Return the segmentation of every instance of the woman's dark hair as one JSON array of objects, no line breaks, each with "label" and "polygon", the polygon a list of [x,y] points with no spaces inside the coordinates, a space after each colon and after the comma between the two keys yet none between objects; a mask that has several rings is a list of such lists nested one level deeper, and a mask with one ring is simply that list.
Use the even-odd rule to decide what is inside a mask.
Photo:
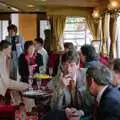
[{"label": "woman's dark hair", "polygon": [[80,60],[79,54],[74,50],[71,51],[71,49],[69,52],[65,53],[62,57],[62,64],[67,61],[72,61],[76,63],[77,64],[79,64]]},{"label": "woman's dark hair", "polygon": [[75,49],[73,43],[71,42],[65,42],[64,44],[64,48],[69,48],[67,49],[71,50]]},{"label": "woman's dark hair", "polygon": [[118,58],[114,60],[113,63],[113,70],[116,72],[120,72],[120,59]]},{"label": "woman's dark hair", "polygon": [[17,29],[16,25],[12,24],[11,24],[7,27],[8,31],[12,29],[13,30],[17,33]]},{"label": "woman's dark hair", "polygon": [[86,58],[87,63],[88,62],[94,60],[98,60],[98,56],[95,49],[92,45],[83,45],[81,48],[82,55],[83,54]]},{"label": "woman's dark hair", "polygon": [[33,41],[26,41],[24,45],[24,52],[28,52],[27,51],[30,46],[34,45]]},{"label": "woman's dark hair", "polygon": [[44,43],[44,42],[42,38],[36,38],[35,40],[36,42],[41,44],[42,46]]},{"label": "woman's dark hair", "polygon": [[11,45],[10,42],[9,42],[6,40],[2,40],[0,43],[0,51],[1,51],[7,48]]}]

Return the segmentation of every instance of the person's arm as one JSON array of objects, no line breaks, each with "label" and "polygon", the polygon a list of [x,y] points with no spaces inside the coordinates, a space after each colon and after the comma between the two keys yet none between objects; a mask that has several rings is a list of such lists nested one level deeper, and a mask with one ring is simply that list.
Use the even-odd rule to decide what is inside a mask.
[{"label": "person's arm", "polygon": [[60,87],[60,85],[59,76],[55,76],[48,84],[47,86],[50,90],[51,88],[53,92],[52,100],[51,98],[51,104],[50,105],[52,109],[55,108],[59,108],[58,104],[58,100],[59,102],[60,97],[64,95],[64,89]]},{"label": "person's arm", "polygon": [[13,81],[15,80],[10,80],[8,88],[14,90],[20,91],[24,91],[25,89],[29,88],[29,84],[23,82]]},{"label": "person's arm", "polygon": [[23,74],[24,70],[23,71],[24,63],[24,58],[22,53],[18,59],[18,68],[19,74],[20,76],[24,76],[24,72]]},{"label": "person's arm", "polygon": [[24,50],[24,42],[25,42],[24,38],[20,35],[19,34],[19,38],[21,45],[22,50]]}]

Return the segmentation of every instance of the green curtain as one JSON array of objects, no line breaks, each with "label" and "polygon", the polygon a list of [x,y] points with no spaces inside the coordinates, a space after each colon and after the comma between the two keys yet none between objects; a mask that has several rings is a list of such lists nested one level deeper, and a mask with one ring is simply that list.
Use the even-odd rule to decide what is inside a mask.
[{"label": "green curtain", "polygon": [[98,20],[93,19],[93,17],[91,16],[87,16],[86,19],[87,25],[90,30],[91,33],[93,37],[93,40],[97,40],[97,30],[98,24]]},{"label": "green curtain", "polygon": [[109,55],[111,59],[116,57],[116,53],[117,53],[116,49],[117,35],[117,15],[115,14],[113,15],[111,15],[110,22],[110,39],[111,37],[110,50]]},{"label": "green curtain", "polygon": [[103,17],[102,28],[103,32],[102,43],[102,53],[106,55],[107,55],[110,53],[108,52],[109,50],[110,45],[109,47],[110,37],[110,14],[108,13],[104,15],[106,16]]},{"label": "green curtain", "polygon": [[63,34],[65,25],[66,17],[67,16],[50,16],[51,31],[51,37],[52,35],[51,43],[51,47],[50,45],[51,51],[56,51],[61,49],[60,44],[59,44]]}]

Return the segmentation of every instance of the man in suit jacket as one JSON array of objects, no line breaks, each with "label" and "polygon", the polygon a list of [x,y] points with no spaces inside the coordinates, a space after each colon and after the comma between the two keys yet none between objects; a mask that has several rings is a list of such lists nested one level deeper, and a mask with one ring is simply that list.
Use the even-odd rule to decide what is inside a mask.
[{"label": "man in suit jacket", "polygon": [[88,68],[87,73],[87,81],[91,94],[95,96],[96,97],[97,105],[98,103],[97,107],[96,112],[94,116],[94,119],[97,120],[120,120],[120,89],[119,87],[115,87],[111,86],[112,78],[112,74],[110,70],[108,68],[101,64],[96,64],[96,66]]},{"label": "man in suit jacket", "polygon": [[[64,113],[71,111],[69,112],[76,111],[76,115],[78,119],[84,114],[82,110],[80,109],[83,109],[84,95],[86,88],[85,71],[79,69],[79,56],[77,52],[73,51],[69,51],[69,52],[64,54],[64,57],[62,57],[61,62],[61,68],[56,76],[56,77],[53,78],[47,86],[53,90],[53,96],[51,101],[51,105],[52,111],[43,119],[46,120],[66,120],[66,114]],[[72,108],[73,106],[74,108],[74,109]],[[79,112],[79,116],[78,114]]]}]

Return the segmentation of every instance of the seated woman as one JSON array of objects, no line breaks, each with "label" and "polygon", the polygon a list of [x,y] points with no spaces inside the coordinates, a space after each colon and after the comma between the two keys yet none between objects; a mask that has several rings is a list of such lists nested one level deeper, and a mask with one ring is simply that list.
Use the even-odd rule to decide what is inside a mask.
[{"label": "seated woman", "polygon": [[41,54],[37,53],[35,53],[35,47],[33,42],[31,41],[26,41],[24,47],[24,52],[20,55],[18,63],[19,69],[19,73],[21,77],[20,81],[28,83],[30,81],[28,81],[30,76],[31,76],[35,73],[39,73],[39,67],[43,65],[43,58]]},{"label": "seated woman", "polygon": [[7,90],[7,89],[11,89],[19,91],[23,91],[24,89],[28,88],[28,84],[25,83],[12,80],[9,78],[10,67],[8,62],[8,58],[9,60],[11,56],[11,45],[8,41],[4,40],[5,41],[1,41],[0,44],[0,95],[5,96],[5,94]]}]

